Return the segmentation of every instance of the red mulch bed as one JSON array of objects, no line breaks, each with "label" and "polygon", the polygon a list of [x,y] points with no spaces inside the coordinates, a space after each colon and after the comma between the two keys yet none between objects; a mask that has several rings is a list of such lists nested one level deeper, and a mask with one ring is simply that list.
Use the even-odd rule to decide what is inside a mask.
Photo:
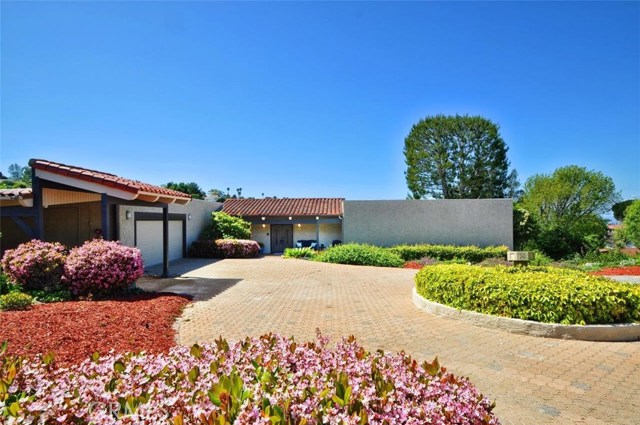
[{"label": "red mulch bed", "polygon": [[40,353],[55,352],[55,362],[61,366],[68,366],[86,359],[95,351],[105,354],[113,349],[118,352],[145,351],[152,353],[167,352],[174,343],[175,332],[172,328],[175,319],[189,302],[190,298],[173,294],[142,294],[120,299],[97,301],[74,301],[36,305],[26,311],[10,311],[0,312],[0,342],[8,340],[8,354],[16,354],[30,356]]},{"label": "red mulch bed", "polygon": [[413,261],[409,261],[404,263],[403,268],[412,269],[422,269],[424,266],[425,265],[418,262]]},{"label": "red mulch bed", "polygon": [[597,275],[619,275],[636,276],[640,276],[640,266],[627,266],[625,267],[621,267],[607,268],[591,273]]}]

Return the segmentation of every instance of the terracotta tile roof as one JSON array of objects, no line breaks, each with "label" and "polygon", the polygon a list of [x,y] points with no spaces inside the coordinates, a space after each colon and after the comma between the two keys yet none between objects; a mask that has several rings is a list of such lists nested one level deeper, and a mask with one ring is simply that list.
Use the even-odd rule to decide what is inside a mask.
[{"label": "terracotta tile roof", "polygon": [[100,171],[38,159],[31,159],[28,164],[33,168],[93,183],[102,185],[113,188],[132,193],[144,192],[153,194],[181,198],[186,198],[190,199],[191,195],[181,192],[121,177],[108,173]]},{"label": "terracotta tile roof", "polygon": [[268,198],[262,199],[228,199],[224,201],[222,210],[228,214],[248,217],[251,216],[268,216],[272,217],[281,216],[339,216],[343,214],[343,198],[282,198],[280,199]]},{"label": "terracotta tile roof", "polygon": [[12,189],[0,189],[0,198],[9,199],[14,199],[21,198],[25,199],[32,198],[32,188],[14,188]]}]

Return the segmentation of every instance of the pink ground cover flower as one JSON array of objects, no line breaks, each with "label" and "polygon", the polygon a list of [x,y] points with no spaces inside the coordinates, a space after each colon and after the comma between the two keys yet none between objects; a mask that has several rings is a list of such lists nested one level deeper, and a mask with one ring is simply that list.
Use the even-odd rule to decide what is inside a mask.
[{"label": "pink ground cover flower", "polygon": [[[143,353],[123,355],[94,356],[72,370],[34,362],[18,362],[17,374],[11,379],[7,400],[18,400],[10,412],[8,402],[0,400],[0,417],[4,412],[9,423],[89,423],[112,424],[147,423],[191,424],[200,423],[262,424],[281,423],[334,424],[499,424],[498,420],[492,412],[493,406],[467,379],[454,376],[439,365],[437,361],[420,363],[405,354],[367,353],[352,337],[343,339],[334,348],[328,345],[329,339],[319,334],[315,341],[302,343],[270,333],[259,338],[250,338],[231,344],[221,339],[212,344],[190,347],[175,347],[167,354],[151,355]],[[0,355],[0,378],[7,380],[11,372],[12,360]]]},{"label": "pink ground cover flower", "polygon": [[95,239],[87,242],[81,246],[72,249],[65,264],[63,280],[75,295],[100,294],[126,289],[144,274],[142,256],[139,249],[122,245],[118,242]]}]

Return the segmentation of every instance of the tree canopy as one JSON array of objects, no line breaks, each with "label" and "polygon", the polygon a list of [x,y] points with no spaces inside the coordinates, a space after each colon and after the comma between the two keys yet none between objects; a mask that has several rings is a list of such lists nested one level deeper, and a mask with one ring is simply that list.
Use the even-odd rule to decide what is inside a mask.
[{"label": "tree canopy", "polygon": [[612,205],[620,199],[612,179],[600,172],[573,165],[558,168],[551,174],[537,174],[532,176],[525,182],[524,189],[519,205],[533,215],[540,229],[535,239],[538,248],[555,258],[561,258],[575,252],[583,252],[597,248],[603,243],[606,231],[606,221],[599,215],[609,211]]},{"label": "tree canopy", "polygon": [[3,179],[0,180],[0,188],[26,188],[31,187],[32,181],[31,167],[27,166],[21,166],[15,162],[8,167],[8,176],[6,177],[2,174]]},{"label": "tree canopy", "polygon": [[626,209],[636,200],[633,199],[629,199],[631,200],[627,200],[615,203],[612,207],[612,211],[615,219],[620,222],[624,221],[625,213]]},{"label": "tree canopy", "polygon": [[640,248],[640,200],[636,200],[631,203],[626,210],[626,214],[624,218],[624,236],[627,240],[635,245],[635,246]]},{"label": "tree canopy", "polygon": [[180,182],[178,183],[170,182],[162,186],[163,187],[174,190],[189,194],[195,199],[205,199],[206,193],[201,189],[197,183],[193,182],[188,183]]},{"label": "tree canopy", "polygon": [[429,198],[462,199],[517,197],[519,184],[515,170],[509,172],[510,163],[507,158],[508,148],[500,135],[498,125],[480,116],[453,116],[437,115],[427,117],[414,125],[405,140],[404,154],[407,167],[405,174],[410,198],[417,199]]}]

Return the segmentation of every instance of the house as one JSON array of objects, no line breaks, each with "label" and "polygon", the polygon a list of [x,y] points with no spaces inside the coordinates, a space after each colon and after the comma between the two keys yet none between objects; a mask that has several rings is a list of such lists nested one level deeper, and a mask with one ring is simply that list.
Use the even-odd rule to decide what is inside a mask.
[{"label": "house", "polygon": [[240,216],[251,223],[252,238],[265,246],[265,253],[282,253],[287,248],[295,247],[298,241],[313,241],[319,247],[327,247],[342,240],[343,198],[264,198],[262,199],[228,199],[223,202],[222,211],[231,215]]},{"label": "house", "polygon": [[186,256],[188,247],[211,221],[211,213],[220,210],[251,222],[252,238],[265,246],[265,253],[281,253],[287,248],[299,246],[327,247],[344,242],[366,243],[381,246],[424,243],[485,246],[502,245],[513,247],[513,204],[511,199],[420,200],[392,200],[352,201],[341,198],[296,198],[228,199],[223,203],[195,200],[187,194],[100,171],[39,159],[29,160],[32,170],[33,188],[0,190],[0,252],[34,238],[60,242],[70,247],[77,246],[92,238],[115,240],[140,249],[146,266],[163,264],[163,275],[168,275],[168,261]]},{"label": "house", "polygon": [[210,214],[221,207],[220,203],[192,200],[190,195],[184,193],[99,171],[40,159],[33,159],[28,162],[32,169],[33,188],[27,189],[10,189],[0,190],[0,229],[2,233],[0,248],[2,252],[34,238],[50,241],[58,241],[70,247],[81,245],[84,241],[94,238],[103,238],[109,240],[120,240],[123,244],[137,247],[141,250],[145,265],[163,264],[164,275],[168,274],[168,261],[186,256],[187,246],[196,239],[204,226],[210,222]]},{"label": "house", "polygon": [[339,242],[351,242],[385,246],[423,243],[484,246],[503,245],[513,248],[513,203],[511,199],[382,200],[353,201],[340,198],[286,198],[278,199],[267,198],[263,199],[226,199],[221,210],[229,214],[239,216],[251,223],[252,238],[265,245],[265,253],[281,253],[286,248],[295,247],[298,241],[314,241],[318,247],[327,247]]}]

